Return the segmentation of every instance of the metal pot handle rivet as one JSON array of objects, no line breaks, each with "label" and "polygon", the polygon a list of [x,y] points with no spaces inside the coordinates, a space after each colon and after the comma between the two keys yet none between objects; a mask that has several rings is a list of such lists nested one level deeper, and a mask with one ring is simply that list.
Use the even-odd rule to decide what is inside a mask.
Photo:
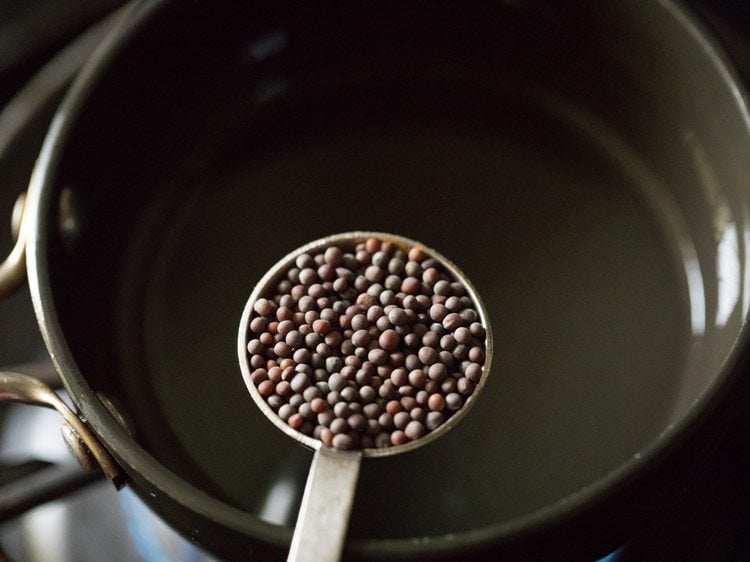
[{"label": "metal pot handle rivet", "polygon": [[54,409],[64,417],[63,436],[70,450],[84,468],[94,470],[99,467],[105,475],[115,486],[119,491],[126,483],[124,472],[85,423],[73,412],[67,406],[49,386],[30,376],[16,372],[4,371],[0,373],[0,402],[9,401],[42,406]]}]

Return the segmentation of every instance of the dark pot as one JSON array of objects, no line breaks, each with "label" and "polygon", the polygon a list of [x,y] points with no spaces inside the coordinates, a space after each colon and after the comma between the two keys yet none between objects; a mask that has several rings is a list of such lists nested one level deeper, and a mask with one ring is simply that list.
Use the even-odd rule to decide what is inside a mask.
[{"label": "dark pot", "polygon": [[[240,313],[253,284],[279,257],[308,240],[349,229],[394,232],[423,241],[456,262],[475,284],[490,312],[497,352],[484,395],[462,424],[442,439],[408,455],[364,463],[345,556],[370,559],[480,555],[546,559],[604,552],[641,521],[685,474],[685,461],[698,455],[722,410],[722,401],[739,382],[746,336],[750,183],[750,137],[744,96],[716,45],[690,16],[669,1],[636,3],[458,2],[260,3],[217,6],[194,2],[141,2],[84,69],[63,102],[47,137],[30,185],[26,227],[29,282],[39,324],[51,355],[81,414],[121,466],[138,494],[186,536],[225,557],[281,557],[287,548],[311,455],[273,429],[248,397],[236,363],[235,340]],[[94,390],[113,396],[136,427],[132,438],[97,400]],[[60,200],[65,201],[68,228],[59,228]]]}]

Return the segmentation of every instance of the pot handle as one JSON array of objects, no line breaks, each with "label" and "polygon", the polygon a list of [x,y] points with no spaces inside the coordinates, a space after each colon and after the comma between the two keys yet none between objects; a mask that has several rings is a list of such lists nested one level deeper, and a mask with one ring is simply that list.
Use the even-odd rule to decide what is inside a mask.
[{"label": "pot handle", "polygon": [[22,193],[17,199],[13,210],[12,227],[16,242],[8,257],[0,264],[0,302],[13,294],[23,283],[25,279],[26,253],[26,242],[25,229],[22,225],[26,202],[26,194]]},{"label": "pot handle", "polygon": [[68,447],[84,469],[91,471],[100,468],[104,474],[115,486],[119,490],[125,485],[126,481],[123,471],[89,428],[60,398],[51,388],[36,378],[21,373],[9,371],[0,371],[0,402],[8,401],[48,407],[56,410],[61,414],[65,422],[62,429],[63,436]]}]

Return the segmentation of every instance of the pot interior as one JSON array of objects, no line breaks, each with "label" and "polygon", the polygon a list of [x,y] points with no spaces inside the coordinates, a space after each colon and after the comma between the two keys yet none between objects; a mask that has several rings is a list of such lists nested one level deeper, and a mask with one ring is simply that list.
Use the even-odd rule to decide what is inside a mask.
[{"label": "pot interior", "polygon": [[160,11],[117,56],[92,90],[62,152],[51,197],[68,188],[78,209],[79,233],[61,236],[53,214],[48,222],[51,293],[72,357],[91,388],[116,396],[135,422],[137,443],[181,478],[258,519],[293,526],[311,456],[262,417],[245,390],[235,352],[239,314],[256,281],[281,256],[309,240],[350,229],[392,232],[422,241],[454,261],[475,284],[489,311],[497,353],[482,398],[457,428],[436,442],[407,455],[365,462],[349,533],[354,538],[408,539],[500,526],[562,502],[645,455],[700,409],[703,400],[723,384],[747,306],[746,246],[748,178],[746,122],[725,73],[669,3],[561,8],[549,3],[421,4],[366,2],[327,11],[314,4],[272,3],[215,10],[193,3],[176,3]]}]

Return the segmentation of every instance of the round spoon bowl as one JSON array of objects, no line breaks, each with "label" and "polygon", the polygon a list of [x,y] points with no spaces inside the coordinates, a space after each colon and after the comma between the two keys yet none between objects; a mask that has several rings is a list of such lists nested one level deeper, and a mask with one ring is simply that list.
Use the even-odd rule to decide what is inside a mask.
[{"label": "round spoon bowl", "polygon": [[238,342],[238,355],[243,378],[250,394],[257,405],[271,422],[285,433],[307,447],[316,450],[323,445],[321,441],[292,428],[270,407],[251,379],[252,368],[248,360],[249,325],[253,314],[253,308],[257,300],[269,294],[290,268],[294,266],[295,261],[299,255],[318,253],[332,246],[340,246],[351,247],[370,238],[391,242],[398,248],[406,252],[409,248],[418,247],[422,248],[427,256],[436,260],[443,270],[451,277],[462,284],[479,317],[478,321],[485,329],[485,356],[482,374],[473,391],[462,406],[442,424],[422,437],[404,444],[381,448],[363,448],[362,455],[366,458],[384,457],[410,451],[427,444],[441,436],[454,427],[466,414],[476,401],[484,386],[490,371],[493,352],[493,340],[487,311],[476,289],[457,266],[438,252],[414,240],[401,236],[387,233],[363,231],[355,231],[326,236],[302,246],[286,255],[267,271],[254,288],[244,309],[240,322]]}]

